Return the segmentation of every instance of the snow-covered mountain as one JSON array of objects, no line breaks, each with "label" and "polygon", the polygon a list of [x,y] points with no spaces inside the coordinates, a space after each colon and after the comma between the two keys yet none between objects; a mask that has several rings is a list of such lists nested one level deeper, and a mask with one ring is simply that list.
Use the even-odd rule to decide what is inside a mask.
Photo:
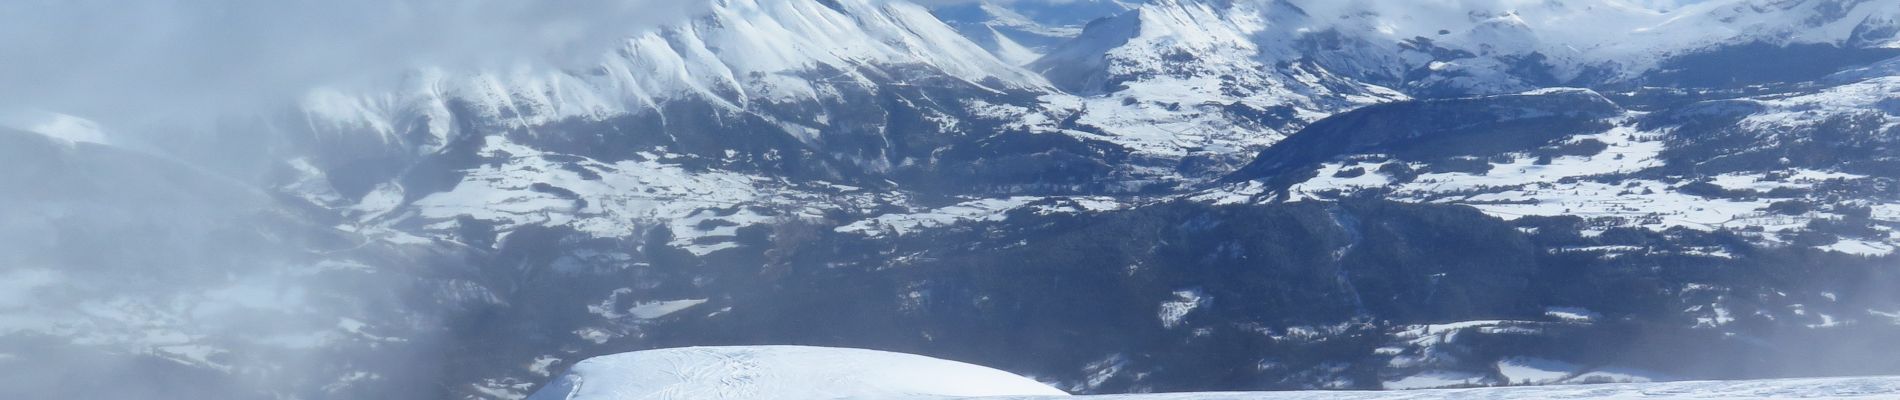
[{"label": "snow-covered mountain", "polygon": [[[331,225],[334,211],[306,209],[275,200],[273,193],[165,156],[111,144],[106,133],[82,129],[97,124],[62,116],[24,131],[0,128],[0,158],[7,167],[0,177],[0,220],[0,344],[0,397],[37,398],[52,392],[80,398],[100,398],[419,395],[424,389],[390,382],[400,379],[435,379],[424,363],[450,312],[436,306],[465,281],[458,270],[436,262],[461,250],[402,232]],[[350,367],[357,362],[382,363],[376,367]],[[321,359],[351,362],[303,362]]]},{"label": "snow-covered mountain", "polygon": [[[385,87],[315,90],[294,119],[306,120],[309,132],[289,131],[320,146],[349,149],[354,159],[315,160],[320,167],[389,158],[395,170],[419,156],[442,154],[458,143],[478,142],[491,132],[530,136],[578,155],[601,156],[585,149],[612,150],[612,158],[627,158],[626,150],[648,145],[682,147],[671,150],[787,174],[814,174],[834,178],[851,174],[888,173],[910,156],[891,133],[865,123],[908,119],[916,141],[940,142],[956,119],[945,112],[963,112],[964,103],[935,103],[924,95],[957,93],[956,98],[1002,97],[1047,86],[1041,78],[1003,63],[961,37],[921,7],[900,2],[862,1],[716,1],[710,14],[633,37],[592,66],[568,69],[526,66],[499,70],[422,70],[403,79],[393,91]],[[898,102],[911,111],[902,114],[882,102]],[[344,188],[348,194],[362,194],[368,185]],[[666,133],[684,130],[696,131],[693,136]],[[717,144],[718,138],[745,140]]]},{"label": "snow-covered mountain", "polygon": [[[122,375],[169,370],[205,385],[126,385],[125,391],[185,396],[521,399],[588,357],[659,347],[771,343],[865,347],[982,363],[1079,394],[1265,389],[1363,389],[1900,373],[1900,363],[1866,350],[1900,338],[1900,199],[1894,140],[1900,136],[1900,3],[1872,0],[1712,0],[1665,8],[1626,0],[1367,1],[1247,0],[1061,1],[711,0],[703,13],[635,34],[585,62],[429,66],[398,77],[321,86],[275,114],[234,116],[213,152],[128,140],[80,117],[47,112],[0,113],[2,183],[0,232],[13,246],[0,259],[0,365],[106,366]],[[0,378],[4,389],[72,384],[42,373]]]},{"label": "snow-covered mountain", "polygon": [[1028,64],[1080,34],[1084,27],[1098,19],[1112,17],[1128,11],[1138,6],[1139,2],[1119,0],[1082,0],[1058,2],[1003,2],[987,0],[937,6],[932,12],[971,40],[1002,59],[1017,65]]},{"label": "snow-covered mountain", "polygon": [[[1214,7],[1233,18],[1260,21],[1248,31],[1268,64],[1310,60],[1337,74],[1421,96],[1500,94],[1552,86],[1644,85],[1657,86],[1718,86],[1817,77],[1845,65],[1872,62],[1895,47],[1894,4],[1872,1],[1704,1],[1666,10],[1623,1],[1341,2],[1288,0],[1225,2],[1155,2],[1147,10]],[[1743,53],[1803,58],[1798,63],[1745,65],[1726,63]]]}]

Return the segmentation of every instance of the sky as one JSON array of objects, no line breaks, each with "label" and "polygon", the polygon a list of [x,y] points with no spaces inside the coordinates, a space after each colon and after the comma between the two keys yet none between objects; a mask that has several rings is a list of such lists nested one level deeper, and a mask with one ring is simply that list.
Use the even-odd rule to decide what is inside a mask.
[{"label": "sky", "polygon": [[[277,106],[314,86],[384,79],[418,65],[481,66],[498,63],[544,62],[558,64],[590,59],[630,35],[662,23],[678,21],[709,6],[704,0],[0,0],[0,110],[35,109],[76,115],[118,126],[134,125],[151,119],[248,111],[252,108]],[[934,6],[976,0],[911,0]],[[991,0],[995,1],[1068,3],[1079,0]],[[1645,3],[1682,2],[1694,0],[1625,0]]]},{"label": "sky", "polygon": [[[247,159],[270,156],[255,140],[188,145],[190,152],[125,151],[127,142],[192,141],[162,126],[290,106],[312,87],[399,78],[409,68],[426,65],[477,68],[490,64],[545,63],[557,66],[598,55],[635,33],[684,19],[707,2],[673,0],[0,0],[0,127],[11,127],[15,119],[66,113],[95,121],[114,137],[73,141],[112,142],[113,147],[47,144],[0,132],[0,184],[14,190],[0,190],[0,337],[18,330],[55,332],[106,350],[140,349],[150,341],[176,340],[239,345],[253,341],[298,340],[300,334],[338,326],[339,317],[364,313],[348,302],[389,304],[407,288],[394,278],[369,284],[311,279],[307,274],[306,228],[298,218],[260,218],[273,204],[244,182],[217,173],[267,170]],[[146,362],[95,354],[82,348],[50,347],[23,354],[17,341],[0,341],[0,358],[32,360],[35,369],[0,373],[0,398],[57,398],[80,390],[82,398],[138,398],[152,395],[148,389],[202,377],[157,375]],[[336,363],[302,362],[300,357],[330,357],[326,352],[272,351],[228,357],[233,365],[283,366],[235,384],[288,388]],[[116,381],[112,384],[73,389],[68,382]],[[207,175],[207,164],[246,159]],[[96,125],[74,122],[66,125],[80,131]],[[122,309],[101,315],[77,310]]]},{"label": "sky", "polygon": [[268,105],[270,99],[288,99],[314,85],[384,77],[417,65],[478,65],[486,63],[558,62],[597,54],[625,37],[661,23],[675,21],[707,4],[699,1],[655,0],[144,0],[0,0],[0,102],[0,108],[28,107],[83,116],[97,120],[120,120]]}]

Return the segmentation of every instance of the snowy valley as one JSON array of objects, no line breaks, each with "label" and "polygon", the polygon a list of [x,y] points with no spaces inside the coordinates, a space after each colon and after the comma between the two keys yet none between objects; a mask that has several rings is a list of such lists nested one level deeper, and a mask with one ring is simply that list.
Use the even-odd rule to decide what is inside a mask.
[{"label": "snowy valley", "polygon": [[[750,354],[735,359],[713,352],[651,364],[776,365],[778,386],[852,377],[869,390],[928,378],[867,378],[886,363],[952,369],[1020,384],[1024,391],[906,395],[1222,399],[1339,398],[1877,398],[1900,390],[1893,379],[1811,377],[1900,375],[1890,343],[1900,343],[1900,2],[1884,0],[1507,0],[1469,1],[1175,0],[967,1],[841,0],[704,0],[705,7],[623,38],[582,61],[420,65],[392,75],[322,84],[266,111],[228,114],[168,137],[61,110],[0,110],[0,314],[0,371],[0,398],[61,391],[76,398],[370,398],[542,399],[580,373],[671,377],[594,357],[660,348],[766,344],[863,348],[918,355]],[[798,357],[846,357],[833,376],[795,375],[787,365],[826,363]],[[1376,392],[1371,390],[1522,385],[1535,387]],[[696,368],[710,382],[739,379]]]}]

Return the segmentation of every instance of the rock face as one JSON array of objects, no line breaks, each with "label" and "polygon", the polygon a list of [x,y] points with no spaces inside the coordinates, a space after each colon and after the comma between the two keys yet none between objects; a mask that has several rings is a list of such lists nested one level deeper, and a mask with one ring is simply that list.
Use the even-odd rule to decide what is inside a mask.
[{"label": "rock face", "polygon": [[591,358],[580,362],[528,399],[532,400],[725,399],[874,399],[1009,396],[1064,396],[1068,394],[1026,378],[984,367],[914,355],[854,349],[787,346],[752,346],[748,347],[694,347],[644,351]]},{"label": "rock face", "polygon": [[[1225,0],[910,3],[881,0],[712,0],[704,14],[636,35],[582,66],[483,69],[449,65],[419,69],[387,85],[321,87],[281,114],[240,117],[213,154],[116,141],[76,116],[0,117],[0,236],[10,247],[0,254],[0,371],[0,397],[33,398],[41,387],[86,387],[79,397],[434,398],[520,399],[586,357],[662,347],[772,343],[876,348],[974,362],[1026,375],[1078,394],[1160,391],[1383,388],[1900,373],[1900,363],[1876,351],[1900,338],[1900,153],[1900,58],[1895,1],[1710,0],[1664,10],[1616,0],[1458,2]],[[58,379],[68,367],[172,380],[108,390]]]}]

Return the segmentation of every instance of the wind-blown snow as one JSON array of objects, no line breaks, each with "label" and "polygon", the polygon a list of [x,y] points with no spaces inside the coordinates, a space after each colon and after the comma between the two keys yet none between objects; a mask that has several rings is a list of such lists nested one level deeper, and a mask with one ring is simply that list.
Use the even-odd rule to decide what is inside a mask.
[{"label": "wind-blown snow", "polygon": [[1397,390],[1430,388],[1477,384],[1483,383],[1487,378],[1482,374],[1467,372],[1431,371],[1382,382],[1385,389]]},{"label": "wind-blown snow", "polygon": [[39,111],[15,111],[11,112],[0,112],[0,127],[9,128],[42,135],[69,143],[86,143],[109,144],[108,138],[102,127],[95,122],[74,116],[58,113]]},{"label": "wind-blown snow", "polygon": [[1546,315],[1553,318],[1564,321],[1577,322],[1592,322],[1601,318],[1600,314],[1587,309],[1575,307],[1546,307]]},{"label": "wind-blown snow", "polygon": [[1528,357],[1513,357],[1498,361],[1497,366],[1500,374],[1510,383],[1523,385],[1556,383],[1572,375],[1574,371],[1581,370],[1581,366],[1559,361]]}]

